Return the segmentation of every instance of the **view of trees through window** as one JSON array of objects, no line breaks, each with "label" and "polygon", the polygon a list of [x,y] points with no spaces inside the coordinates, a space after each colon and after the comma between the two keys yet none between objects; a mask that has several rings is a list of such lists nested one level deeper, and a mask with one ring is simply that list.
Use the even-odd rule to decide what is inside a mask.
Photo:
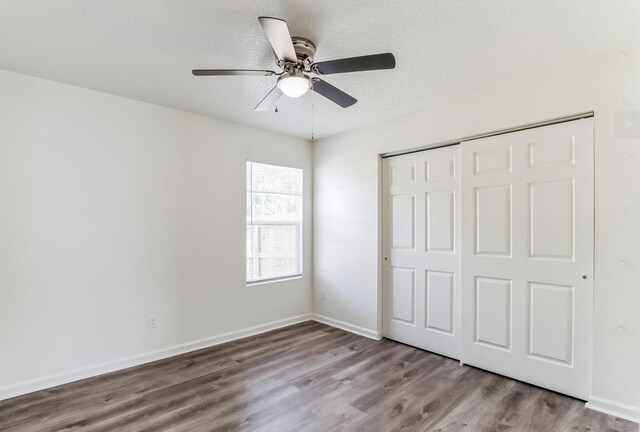
[{"label": "view of trees through window", "polygon": [[250,282],[292,276],[301,274],[302,173],[301,169],[247,162],[247,281]]}]

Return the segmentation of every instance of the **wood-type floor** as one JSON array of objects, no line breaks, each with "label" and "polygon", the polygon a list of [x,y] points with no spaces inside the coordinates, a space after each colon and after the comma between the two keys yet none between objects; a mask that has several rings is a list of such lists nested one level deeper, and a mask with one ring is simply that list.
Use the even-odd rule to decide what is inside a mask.
[{"label": "wood-type floor", "polygon": [[468,431],[542,431],[546,432],[579,431],[638,431],[638,425],[584,408],[583,402],[468,366],[460,366],[456,361],[388,340],[374,341],[310,321],[268,333],[7,400],[0,402],[0,430],[4,432],[61,431],[186,431],[190,432],[253,431],[266,432],[297,431]]}]

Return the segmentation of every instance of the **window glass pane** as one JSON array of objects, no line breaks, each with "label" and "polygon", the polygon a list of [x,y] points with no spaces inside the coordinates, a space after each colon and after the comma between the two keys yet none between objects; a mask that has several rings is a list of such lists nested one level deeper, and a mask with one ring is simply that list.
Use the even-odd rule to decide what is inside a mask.
[{"label": "window glass pane", "polygon": [[300,233],[299,226],[295,224],[288,224],[284,225],[247,225],[247,281],[294,275],[298,273],[296,262],[297,257],[298,237]]},{"label": "window glass pane", "polygon": [[300,197],[289,195],[282,195],[267,193],[253,193],[251,199],[252,213],[250,216],[253,222],[260,221],[294,221],[300,219],[298,217]]},{"label": "window glass pane", "polygon": [[259,251],[259,262],[261,278],[268,278],[295,274],[296,270],[295,266],[296,250],[296,225],[278,225],[276,226],[263,226],[259,227],[259,240],[260,244]]},{"label": "window glass pane", "polygon": [[253,192],[269,192],[278,193],[301,194],[301,182],[302,178],[300,169],[252,163],[251,172],[251,183]]}]

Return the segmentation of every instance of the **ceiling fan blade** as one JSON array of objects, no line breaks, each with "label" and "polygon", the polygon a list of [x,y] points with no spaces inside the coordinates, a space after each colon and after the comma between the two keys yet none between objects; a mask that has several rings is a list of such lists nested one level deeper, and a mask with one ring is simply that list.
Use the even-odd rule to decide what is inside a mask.
[{"label": "ceiling fan blade", "polygon": [[239,69],[196,69],[192,71],[193,75],[198,76],[271,76],[276,74],[276,72],[268,70],[261,70]]},{"label": "ceiling fan blade", "polygon": [[353,72],[388,69],[393,69],[396,63],[393,54],[389,53],[379,54],[347,58],[334,60],[315,63],[311,65],[311,69],[315,72],[322,75]]},{"label": "ceiling fan blade", "polygon": [[344,108],[346,108],[356,103],[357,99],[354,98],[341,90],[330,84],[320,79],[313,79],[312,90]]},{"label": "ceiling fan blade", "polygon": [[283,93],[282,92],[277,85],[260,101],[260,102],[254,109],[254,111],[266,111],[271,109],[278,101],[282,97]]},{"label": "ceiling fan blade", "polygon": [[278,59],[293,63],[297,63],[297,56],[293,45],[291,36],[286,21],[277,18],[267,17],[258,17],[259,21]]}]

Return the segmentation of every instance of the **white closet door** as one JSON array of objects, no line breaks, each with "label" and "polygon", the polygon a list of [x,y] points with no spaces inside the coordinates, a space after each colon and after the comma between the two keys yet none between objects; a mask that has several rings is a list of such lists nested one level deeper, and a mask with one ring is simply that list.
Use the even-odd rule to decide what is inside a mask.
[{"label": "white closet door", "polygon": [[458,358],[460,353],[460,284],[459,190],[460,186],[459,145],[388,158],[383,161],[383,336],[444,355]]},{"label": "white closet door", "polygon": [[575,121],[480,139],[462,143],[462,360],[466,363],[583,399],[589,396],[591,379],[594,205],[593,200],[593,119]]}]

